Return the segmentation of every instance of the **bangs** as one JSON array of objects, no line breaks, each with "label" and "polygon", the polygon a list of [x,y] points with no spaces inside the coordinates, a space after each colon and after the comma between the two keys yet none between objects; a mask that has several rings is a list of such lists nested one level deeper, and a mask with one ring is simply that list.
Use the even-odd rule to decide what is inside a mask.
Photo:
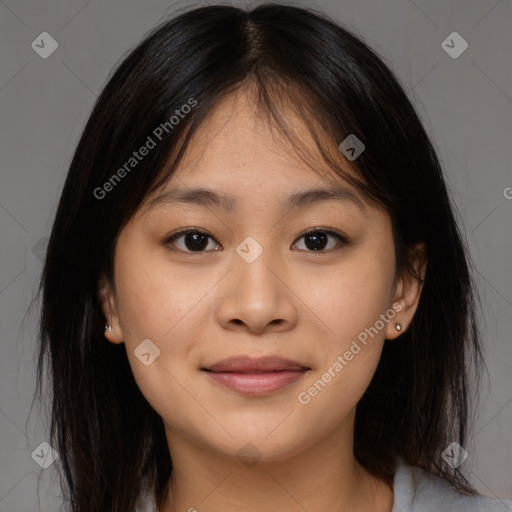
[{"label": "bangs", "polygon": [[281,146],[284,150],[297,156],[319,177],[319,181],[333,183],[339,179],[350,184],[373,205],[388,213],[388,209],[379,196],[368,184],[364,177],[364,172],[355,162],[347,159],[339,149],[340,142],[352,134],[338,125],[333,117],[329,115],[329,110],[322,107],[320,98],[315,97],[311,92],[293,82],[269,73],[254,72],[242,82],[212,99],[207,103],[199,101],[199,106],[185,123],[181,127],[181,132],[168,145],[167,161],[154,180],[139,208],[143,208],[147,198],[168,185],[184,158],[190,145],[194,143],[194,136],[220,105],[224,101],[231,97],[246,94],[255,109],[255,121],[261,121],[274,143]]}]

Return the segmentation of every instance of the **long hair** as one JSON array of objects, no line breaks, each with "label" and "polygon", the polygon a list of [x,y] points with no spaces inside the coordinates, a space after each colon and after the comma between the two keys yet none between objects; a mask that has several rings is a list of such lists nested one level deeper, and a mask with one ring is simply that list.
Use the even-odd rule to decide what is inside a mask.
[{"label": "long hair", "polygon": [[[98,299],[98,282],[102,276],[113,277],[113,258],[118,235],[149,194],[171,178],[193,134],[220,100],[242,87],[254,88],[260,112],[295,145],[293,128],[288,125],[282,107],[285,102],[303,118],[327,163],[391,216],[398,272],[412,272],[408,252],[417,242],[425,242],[428,262],[420,302],[410,327],[395,341],[386,343],[375,375],[356,408],[354,451],[357,460],[372,473],[391,483],[398,458],[443,476],[462,491],[475,492],[463,476],[442,462],[441,453],[453,440],[464,446],[468,430],[470,367],[479,368],[481,357],[475,309],[476,296],[467,255],[438,158],[414,108],[393,72],[362,40],[320,12],[271,2],[250,10],[218,5],[192,9],[155,27],[118,65],[98,98],[74,154],[59,203],[50,238],[39,291],[42,296],[37,383],[40,398],[44,371],[48,372],[51,391],[51,443],[61,455],[57,461],[65,497],[74,512],[133,512],[143,491],[154,492],[158,506],[164,504],[172,463],[161,418],[145,399],[133,378],[124,345],[109,344],[104,337],[105,320]],[[347,175],[333,157],[331,149],[353,133],[365,144],[365,150],[352,164],[359,178]],[[144,158],[127,164],[135,151],[146,143],[149,136],[156,145]],[[188,113],[175,122],[176,110]]]}]

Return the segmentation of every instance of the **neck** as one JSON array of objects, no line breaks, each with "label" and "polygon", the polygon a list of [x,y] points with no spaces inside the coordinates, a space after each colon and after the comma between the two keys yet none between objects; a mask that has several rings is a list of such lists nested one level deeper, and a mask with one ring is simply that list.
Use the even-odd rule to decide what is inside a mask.
[{"label": "neck", "polygon": [[372,475],[357,462],[353,454],[353,420],[350,425],[345,425],[308,447],[299,447],[295,453],[281,456],[278,460],[268,460],[263,453],[260,460],[243,463],[236,455],[231,457],[205,446],[199,446],[175,431],[166,431],[173,463],[173,471],[170,479],[168,500],[161,512],[195,511],[222,512],[241,511],[262,512],[277,510],[284,512],[303,512],[307,510],[329,510],[341,512],[355,512],[371,510],[377,512],[390,512],[393,505],[393,490],[381,480]]}]

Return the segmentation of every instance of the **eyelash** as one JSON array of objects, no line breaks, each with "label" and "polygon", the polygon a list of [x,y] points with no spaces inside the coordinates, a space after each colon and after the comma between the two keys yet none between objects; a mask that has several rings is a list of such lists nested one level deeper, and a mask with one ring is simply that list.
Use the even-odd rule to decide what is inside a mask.
[{"label": "eyelash", "polygon": [[[312,228],[301,234],[296,240],[293,245],[294,245],[302,238],[313,233],[324,233],[331,236],[337,237],[340,240],[336,246],[326,250],[312,251],[314,250],[301,250],[301,252],[307,252],[317,254],[329,254],[334,252],[351,243],[349,239],[343,234],[337,230],[321,228],[320,226],[315,228]],[[181,230],[171,235],[164,240],[164,245],[168,246],[178,238],[189,233],[194,233],[206,235],[213,240],[216,240],[210,235],[201,229],[193,227],[189,227]],[[177,249],[170,249],[176,252],[191,254],[203,254],[211,251],[212,250],[194,251]]]}]

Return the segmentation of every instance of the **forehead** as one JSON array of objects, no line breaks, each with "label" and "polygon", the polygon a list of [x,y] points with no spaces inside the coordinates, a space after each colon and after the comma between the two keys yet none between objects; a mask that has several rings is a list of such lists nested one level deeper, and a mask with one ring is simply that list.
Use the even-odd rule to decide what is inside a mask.
[{"label": "forehead", "polygon": [[[250,166],[253,176],[272,175],[277,178],[283,174],[293,176],[295,169],[304,171],[305,166],[309,174],[315,175],[312,169],[307,168],[294,151],[289,148],[285,137],[270,123],[257,112],[255,102],[247,91],[241,90],[228,96],[216,106],[194,135],[178,171],[180,178],[197,173],[214,171],[219,178],[233,178],[242,174]],[[293,130],[299,137],[302,145],[313,150],[313,142],[309,140],[310,136],[300,119],[292,119],[293,111],[289,110],[285,114],[288,122],[293,126]]]},{"label": "forehead", "polygon": [[[267,118],[258,112],[256,99],[247,89],[241,89],[225,97],[211,112],[194,134],[181,161],[171,178],[161,190],[148,199],[147,206],[152,208],[160,203],[179,201],[221,207],[227,210],[236,210],[241,202],[259,197],[287,200],[287,205],[293,207],[305,206],[323,199],[340,199],[357,205],[364,210],[364,199],[358,191],[326,165],[308,126],[292,107],[284,105],[280,114],[286,121],[295,145]],[[355,177],[355,173],[346,162],[334,142],[326,149],[345,171]]]}]

